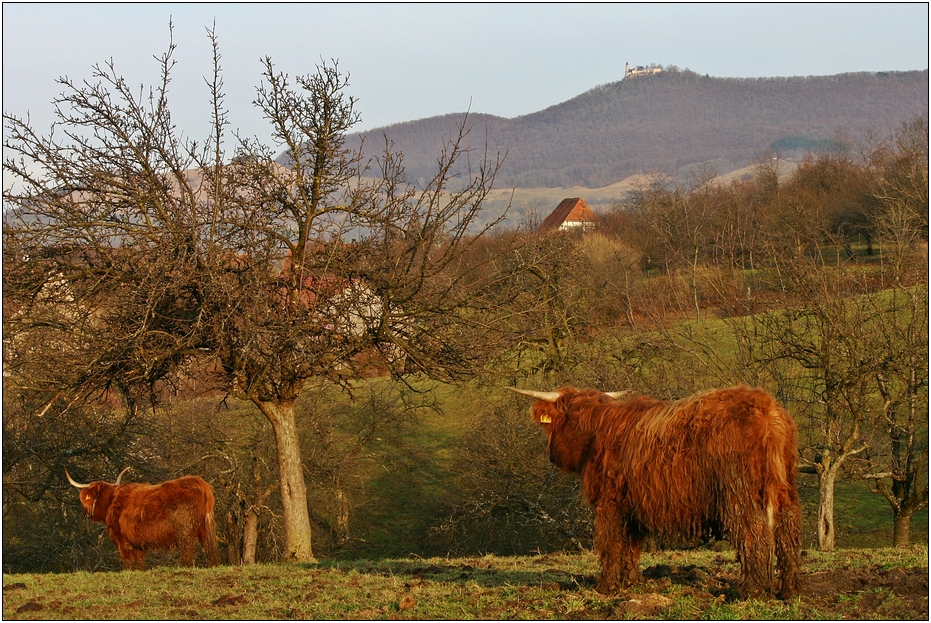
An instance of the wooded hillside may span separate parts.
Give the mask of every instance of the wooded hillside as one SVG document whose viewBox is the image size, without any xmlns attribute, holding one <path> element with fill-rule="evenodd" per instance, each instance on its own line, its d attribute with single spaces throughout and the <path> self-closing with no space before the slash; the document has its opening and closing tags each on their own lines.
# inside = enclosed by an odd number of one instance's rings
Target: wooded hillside
<svg viewBox="0 0 931 623">
<path fill-rule="evenodd" d="M 640 172 L 687 173 L 689 166 L 704 163 L 720 174 L 746 166 L 773 148 L 783 153 L 794 145 L 823 146 L 853 138 L 863 138 L 869 131 L 884 137 L 901 122 L 928 110 L 928 71 L 854 73 L 818 77 L 716 78 L 668 66 L 662 74 L 629 78 L 601 86 L 542 111 L 510 119 L 472 113 L 472 145 L 483 147 L 487 131 L 488 145 L 508 154 L 496 182 L 496 187 L 603 187 Z M 350 145 L 363 138 L 371 156 L 383 148 L 385 134 L 403 154 L 410 180 L 429 179 L 444 137 L 454 133 L 465 113 L 452 113 L 350 135 Z"/>
</svg>

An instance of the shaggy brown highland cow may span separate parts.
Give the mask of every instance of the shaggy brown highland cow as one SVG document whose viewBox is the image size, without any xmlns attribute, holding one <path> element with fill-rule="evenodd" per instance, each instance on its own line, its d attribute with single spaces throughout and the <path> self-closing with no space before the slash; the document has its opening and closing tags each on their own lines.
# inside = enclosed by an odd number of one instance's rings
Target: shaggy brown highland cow
<svg viewBox="0 0 931 623">
<path fill-rule="evenodd" d="M 638 562 L 644 538 L 651 534 L 692 541 L 703 536 L 724 536 L 734 544 L 741 567 L 740 594 L 748 596 L 774 592 L 773 560 L 779 571 L 777 594 L 784 599 L 798 593 L 801 513 L 796 485 L 797 429 L 791 416 L 765 390 L 740 387 L 710 391 L 676 401 L 663 401 L 647 396 L 627 397 L 628 392 L 610 394 L 567 387 L 554 392 L 512 391 L 539 399 L 532 407 L 532 417 L 548 434 L 549 459 L 561 469 L 581 476 L 584 499 L 595 509 L 595 545 L 603 567 L 597 590 L 605 594 L 642 580 Z"/>
<path fill-rule="evenodd" d="M 214 509 L 215 501 L 212 487 L 198 476 L 186 476 L 156 485 L 137 483 L 120 484 L 126 468 L 113 484 L 101 481 L 84 484 L 74 481 L 65 469 L 68 482 L 80 490 L 80 500 L 88 517 L 95 521 L 105 523 L 110 537 L 118 549 L 124 569 L 143 569 L 147 550 L 180 548 L 182 564 L 193 567 L 197 542 L 201 543 L 211 566 L 219 564 L 219 551 L 215 530 Z"/>
</svg>

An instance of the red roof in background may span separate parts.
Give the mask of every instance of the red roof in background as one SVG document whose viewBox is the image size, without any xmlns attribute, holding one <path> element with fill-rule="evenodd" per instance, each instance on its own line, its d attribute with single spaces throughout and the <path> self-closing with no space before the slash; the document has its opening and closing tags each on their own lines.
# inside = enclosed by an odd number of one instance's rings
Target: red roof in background
<svg viewBox="0 0 931 623">
<path fill-rule="evenodd" d="M 565 198 L 561 202 L 551 214 L 543 221 L 539 228 L 540 231 L 556 230 L 566 222 L 587 223 L 598 223 L 599 220 L 597 216 L 582 198 Z"/>
<path fill-rule="evenodd" d="M 349 280 L 330 273 L 318 276 L 310 274 L 305 275 L 300 279 L 299 294 L 300 298 L 305 307 L 310 308 L 316 303 L 318 297 L 329 298 L 345 290 L 349 285 Z M 292 254 L 289 248 L 282 263 L 282 267 L 279 274 L 279 279 L 285 284 L 294 268 L 291 261 Z M 280 290 L 283 296 L 288 296 L 288 290 L 283 286 Z"/>
</svg>

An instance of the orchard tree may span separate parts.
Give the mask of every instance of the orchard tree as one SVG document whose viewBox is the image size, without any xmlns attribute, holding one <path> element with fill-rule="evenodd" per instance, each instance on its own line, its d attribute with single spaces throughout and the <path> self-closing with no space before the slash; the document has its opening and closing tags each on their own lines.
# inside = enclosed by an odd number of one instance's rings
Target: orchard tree
<svg viewBox="0 0 931 623">
<path fill-rule="evenodd" d="M 873 215 L 873 225 L 888 261 L 885 265 L 884 278 L 887 287 L 882 296 L 863 301 L 877 310 L 870 352 L 882 353 L 882 361 L 875 373 L 875 387 L 882 400 L 879 424 L 884 434 L 877 439 L 877 446 L 855 472 L 860 477 L 873 479 L 876 491 L 886 498 L 893 511 L 893 546 L 909 545 L 911 520 L 915 513 L 928 506 L 928 275 L 927 239 L 928 235 L 928 117 L 921 116 L 902 124 L 887 144 L 876 151 L 873 161 L 881 165 L 874 171 L 873 190 L 878 208 Z"/>
<path fill-rule="evenodd" d="M 82 84 L 60 79 L 65 92 L 56 102 L 57 121 L 46 136 L 24 119 L 5 113 L 5 172 L 18 182 L 3 194 L 13 213 L 4 221 L 4 249 L 16 250 L 17 305 L 4 313 L 5 369 L 24 371 L 14 379 L 44 395 L 49 409 L 120 391 L 131 401 L 158 398 L 158 386 L 182 373 L 215 372 L 216 386 L 254 403 L 271 423 L 276 440 L 287 560 L 312 561 L 311 526 L 293 402 L 309 384 L 334 383 L 351 390 L 354 379 L 372 372 L 419 373 L 450 380 L 467 377 L 493 343 L 493 325 L 485 314 L 483 273 L 468 271 L 461 259 L 485 230 L 471 230 L 500 165 L 497 155 L 469 153 L 464 142 L 469 130 L 467 117 L 439 155 L 437 174 L 421 189 L 406 183 L 401 156 L 388 145 L 371 163 L 345 148 L 345 135 L 359 120 L 354 100 L 345 93 L 348 81 L 333 61 L 292 80 L 267 60 L 255 104 L 271 124 L 274 146 L 239 137 L 231 159 L 226 153 L 228 114 L 225 110 L 217 38 L 209 31 L 214 50 L 214 74 L 209 80 L 212 134 L 201 144 L 180 137 L 171 119 L 168 98 L 174 43 L 159 61 L 163 79 L 154 89 L 134 91 L 111 64 L 95 67 L 93 80 Z M 274 154 L 284 148 L 290 161 L 277 165 Z"/>
<path fill-rule="evenodd" d="M 883 434 L 877 435 L 876 444 L 854 472 L 857 477 L 873 480 L 876 491 L 889 501 L 893 514 L 893 545 L 897 547 L 909 546 L 911 520 L 915 513 L 927 507 L 929 502 L 928 485 L 928 291 L 926 282 L 911 287 L 890 289 L 881 296 L 868 299 L 863 303 L 878 308 L 874 326 L 872 350 L 883 355 L 874 377 L 875 388 L 881 399 L 878 424 Z"/>
<path fill-rule="evenodd" d="M 288 559 L 312 561 L 310 522 L 294 404 L 309 383 L 332 382 L 351 390 L 352 381 L 374 369 L 399 375 L 417 372 L 448 380 L 463 378 L 490 342 L 481 338 L 490 331 L 476 316 L 482 307 L 480 286 L 461 265 L 462 256 L 478 237 L 470 229 L 492 184 L 499 162 L 483 155 L 463 179 L 455 179 L 468 130 L 465 120 L 439 159 L 439 171 L 426 187 L 418 190 L 406 183 L 400 157 L 387 145 L 371 171 L 360 155 L 345 148 L 345 134 L 358 120 L 354 99 L 344 93 L 348 82 L 335 63 L 321 64 L 315 73 L 290 79 L 266 59 L 263 85 L 258 89 L 256 104 L 272 125 L 275 149 L 264 148 L 255 141 L 242 141 L 232 162 L 221 170 L 209 186 L 228 189 L 217 223 L 218 238 L 226 252 L 213 258 L 211 285 L 216 312 L 211 318 L 211 336 L 221 384 L 239 397 L 253 402 L 271 422 L 277 442 Z M 285 165 L 276 164 L 273 153 L 283 148 L 288 157 Z"/>
<path fill-rule="evenodd" d="M 890 501 L 894 506 L 914 496 L 921 497 L 915 471 L 921 463 L 921 430 L 915 416 L 927 399 L 926 289 L 919 287 L 873 292 L 857 267 L 819 267 L 816 260 L 790 260 L 779 266 L 783 290 L 803 304 L 728 320 L 738 340 L 740 364 L 752 381 L 773 387 L 778 397 L 795 416 L 801 432 L 800 455 L 802 466 L 814 470 L 820 480 L 817 530 L 819 549 L 830 552 L 835 546 L 834 491 L 837 479 L 850 469 L 864 478 L 900 480 Z M 919 500 L 910 500 L 902 511 L 909 516 Z"/>
<path fill-rule="evenodd" d="M 512 337 L 511 343 L 515 344 L 519 367 L 525 360 L 534 372 L 564 374 L 573 367 L 574 351 L 580 334 L 589 323 L 588 315 L 589 307 L 583 296 L 582 285 L 579 275 L 585 268 L 585 258 L 579 254 L 580 235 L 576 232 L 561 232 L 557 231 L 519 235 L 522 240 L 505 254 L 497 265 L 498 287 L 494 291 L 501 309 L 506 311 L 506 319 L 503 325 Z"/>
</svg>

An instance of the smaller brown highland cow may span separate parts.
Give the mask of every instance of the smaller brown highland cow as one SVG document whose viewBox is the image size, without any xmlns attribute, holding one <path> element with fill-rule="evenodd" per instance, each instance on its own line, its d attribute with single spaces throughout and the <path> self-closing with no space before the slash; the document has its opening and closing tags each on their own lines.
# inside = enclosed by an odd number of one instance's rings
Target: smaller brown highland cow
<svg viewBox="0 0 931 623">
<path fill-rule="evenodd" d="M 215 501 L 212 487 L 198 476 L 186 476 L 156 485 L 137 483 L 120 484 L 126 467 L 113 484 L 100 481 L 84 484 L 74 481 L 65 469 L 68 482 L 80 490 L 80 500 L 88 517 L 106 525 L 110 537 L 118 549 L 124 569 L 143 569 L 147 550 L 180 549 L 182 565 L 193 566 L 198 540 L 202 545 L 211 566 L 219 564 L 219 550 L 215 531 L 214 510 Z"/>
<path fill-rule="evenodd" d="M 532 417 L 548 434 L 549 459 L 561 469 L 581 476 L 584 499 L 595 509 L 595 545 L 603 567 L 597 590 L 605 594 L 643 580 L 637 565 L 644 539 L 649 534 L 691 540 L 710 535 L 727 537 L 735 546 L 741 569 L 740 593 L 746 597 L 773 592 L 783 599 L 798 593 L 801 513 L 796 484 L 797 430 L 792 417 L 765 390 L 740 387 L 710 391 L 676 401 L 663 401 L 644 396 L 629 396 L 630 392 L 606 393 L 567 387 L 550 393 L 509 389 L 538 400 L 532 407 Z M 778 583 L 774 581 L 774 558 L 778 569 Z"/>
</svg>

